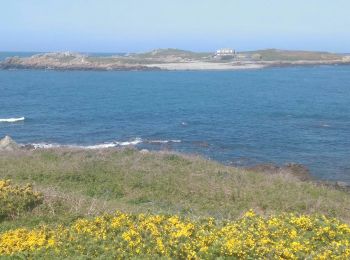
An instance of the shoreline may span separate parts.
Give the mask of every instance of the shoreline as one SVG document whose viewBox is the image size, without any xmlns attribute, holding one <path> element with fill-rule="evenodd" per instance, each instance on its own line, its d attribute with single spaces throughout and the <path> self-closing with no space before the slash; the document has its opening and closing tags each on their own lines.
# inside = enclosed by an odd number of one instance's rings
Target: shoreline
<svg viewBox="0 0 350 260">
<path fill-rule="evenodd" d="M 239 169 L 244 171 L 260 173 L 270 175 L 291 175 L 303 182 L 310 182 L 319 185 L 323 185 L 345 191 L 350 192 L 350 183 L 338 180 L 331 181 L 322 179 L 314 176 L 308 167 L 302 164 L 295 162 L 287 162 L 282 164 L 274 163 L 261 163 L 243 166 L 230 165 L 220 161 L 211 159 L 199 154 L 193 154 L 175 151 L 176 150 L 161 150 L 140 148 L 136 146 L 141 143 L 141 139 L 136 139 L 132 141 L 115 143 L 114 145 L 109 144 L 91 145 L 87 146 L 75 145 L 42 144 L 24 144 L 16 143 L 11 137 L 7 136 L 3 139 L 0 139 L 0 155 L 23 154 L 25 155 L 49 151 L 60 153 L 73 152 L 91 153 L 96 154 L 102 153 L 117 152 L 128 150 L 132 150 L 144 155 L 151 154 L 160 155 L 164 154 L 180 156 L 182 158 L 198 158 L 205 161 L 216 163 L 222 166 L 234 169 Z M 182 142 L 179 140 L 165 140 L 158 144 L 174 142 L 175 143 Z"/>
<path fill-rule="evenodd" d="M 57 66 L 57 67 L 37 65 L 4 65 L 0 63 L 0 71 L 21 70 L 37 70 L 60 71 L 131 71 L 146 71 L 144 72 L 153 71 L 225 71 L 248 70 L 256 70 L 272 68 L 304 67 L 333 66 L 349 66 L 350 62 L 333 61 L 335 62 L 278 62 L 237 64 L 217 63 L 201 62 L 181 63 L 174 63 L 152 64 L 141 66 L 105 67 L 76 66 Z"/>
</svg>

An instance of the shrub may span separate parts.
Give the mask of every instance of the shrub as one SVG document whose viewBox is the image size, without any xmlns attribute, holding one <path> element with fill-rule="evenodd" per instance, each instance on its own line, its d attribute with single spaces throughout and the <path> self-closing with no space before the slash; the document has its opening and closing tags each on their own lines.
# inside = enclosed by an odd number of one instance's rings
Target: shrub
<svg viewBox="0 0 350 260">
<path fill-rule="evenodd" d="M 60 226 L 55 228 L 41 227 L 33 230 L 27 229 L 18 229 L 6 232 L 0 235 L 0 256 L 25 256 L 31 258 L 85 258 L 89 259 L 98 257 L 102 259 L 109 258 L 142 258 L 209 259 L 217 258 L 244 259 L 302 259 L 306 258 L 315 259 L 332 259 L 336 257 L 340 259 L 350 259 L 350 226 L 335 219 L 330 219 L 323 216 L 315 216 L 288 214 L 277 215 L 265 218 L 257 215 L 252 211 L 248 211 L 242 218 L 235 221 L 229 221 L 219 222 L 212 218 L 207 219 L 193 220 L 177 216 L 151 215 L 133 215 L 118 213 L 111 215 L 105 215 L 91 219 L 81 219 L 66 227 Z"/>
<path fill-rule="evenodd" d="M 38 205 L 42 203 L 43 199 L 42 194 L 37 192 L 33 191 L 32 186 L 28 184 L 23 186 L 12 185 L 10 180 L 0 180 L 0 220 L 8 218 L 13 218 L 19 215 L 24 212 L 30 211 L 31 210 Z"/>
</svg>

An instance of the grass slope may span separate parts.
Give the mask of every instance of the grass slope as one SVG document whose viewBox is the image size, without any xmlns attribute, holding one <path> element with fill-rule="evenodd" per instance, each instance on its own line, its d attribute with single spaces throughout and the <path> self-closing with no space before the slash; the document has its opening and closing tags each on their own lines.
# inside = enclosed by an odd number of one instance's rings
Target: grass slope
<svg viewBox="0 0 350 260">
<path fill-rule="evenodd" d="M 88 216 L 117 210 L 134 213 L 147 212 L 151 213 L 178 214 L 193 218 L 211 216 L 220 219 L 235 219 L 250 208 L 265 216 L 274 213 L 293 212 L 309 214 L 318 213 L 336 217 L 350 223 L 350 194 L 346 192 L 308 182 L 303 182 L 288 174 L 265 174 L 247 171 L 226 166 L 194 156 L 185 156 L 168 153 L 150 153 L 144 154 L 132 149 L 120 150 L 87 151 L 77 150 L 46 150 L 30 152 L 22 151 L 14 153 L 0 154 L 0 179 L 12 179 L 14 183 L 34 183 L 34 188 L 44 193 L 45 202 L 31 213 L 12 221 L 2 222 L 0 231 L 20 226 L 34 226 L 41 223 L 68 223 L 80 216 Z"/>
</svg>

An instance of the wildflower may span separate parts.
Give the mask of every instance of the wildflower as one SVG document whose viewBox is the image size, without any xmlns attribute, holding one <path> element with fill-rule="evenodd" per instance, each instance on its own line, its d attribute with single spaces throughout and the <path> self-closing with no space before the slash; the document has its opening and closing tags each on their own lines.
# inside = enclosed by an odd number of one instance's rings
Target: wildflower
<svg viewBox="0 0 350 260">
<path fill-rule="evenodd" d="M 259 216 L 252 211 L 248 211 L 243 218 L 233 221 L 222 222 L 211 219 L 195 221 L 177 216 L 147 215 L 148 214 L 133 215 L 118 212 L 112 215 L 105 215 L 90 219 L 79 219 L 69 226 L 47 227 L 39 227 L 33 230 L 22 228 L 8 231 L 0 234 L 0 256 L 20 256 L 27 255 L 31 258 L 49 258 L 53 255 L 64 258 L 71 258 L 70 254 L 81 255 L 87 255 L 92 258 L 97 257 L 104 254 L 118 258 L 132 258 L 143 255 L 153 258 L 157 256 L 176 259 L 223 258 L 278 259 L 276 258 L 291 259 L 309 258 L 314 259 L 350 259 L 350 226 L 335 219 L 330 219 L 323 216 L 313 216 L 289 214 L 283 214 L 264 218 Z M 2 181 L 0 187 L 7 186 Z"/>
</svg>

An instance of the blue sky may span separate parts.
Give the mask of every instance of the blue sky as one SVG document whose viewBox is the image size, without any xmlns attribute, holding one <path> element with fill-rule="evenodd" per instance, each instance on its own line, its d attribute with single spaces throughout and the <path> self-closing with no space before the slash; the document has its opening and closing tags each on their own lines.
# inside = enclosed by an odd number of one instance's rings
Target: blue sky
<svg viewBox="0 0 350 260">
<path fill-rule="evenodd" d="M 201 51 L 213 50 L 223 47 L 231 47 L 240 51 L 267 48 L 322 50 L 337 52 L 350 52 L 350 0 L 183 0 L 0 0 L 0 51 L 59 51 L 66 50 L 90 52 L 136 52 L 169 47 Z"/>
</svg>

